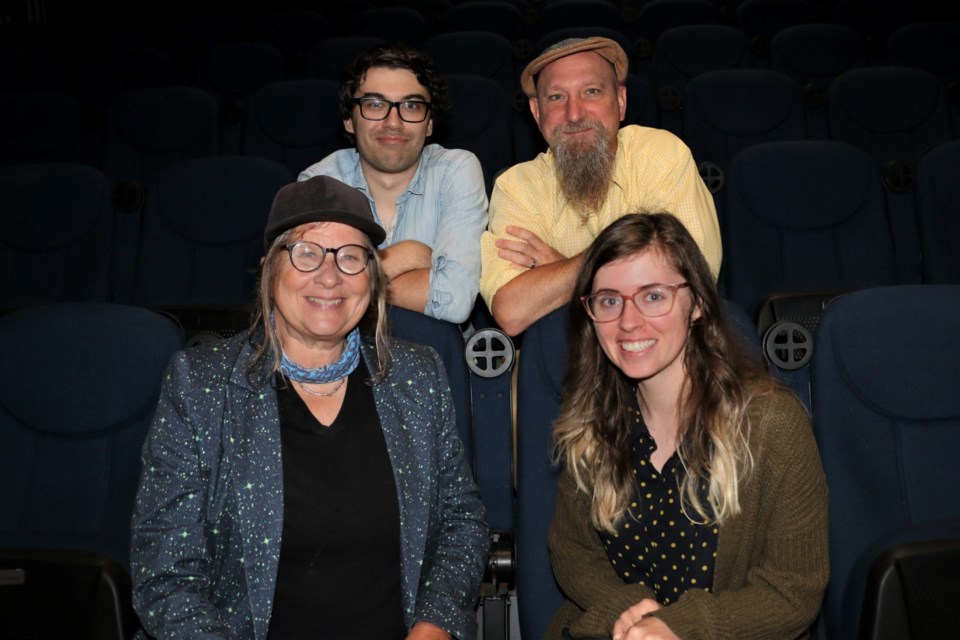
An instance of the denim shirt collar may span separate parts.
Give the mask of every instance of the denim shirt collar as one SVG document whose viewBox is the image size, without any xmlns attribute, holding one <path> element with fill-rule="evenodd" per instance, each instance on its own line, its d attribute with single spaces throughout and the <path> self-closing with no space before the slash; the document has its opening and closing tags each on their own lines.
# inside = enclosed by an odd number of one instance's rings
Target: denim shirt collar
<svg viewBox="0 0 960 640">
<path fill-rule="evenodd" d="M 428 143 L 422 150 L 415 173 L 404 193 L 398 200 L 400 204 L 409 194 L 421 196 L 424 195 L 424 167 L 429 164 L 429 156 L 432 154 L 434 145 Z M 353 153 L 355 161 L 351 178 L 352 185 L 363 192 L 369 199 L 370 195 L 368 185 L 363 170 L 359 153 L 355 147 Z"/>
</svg>

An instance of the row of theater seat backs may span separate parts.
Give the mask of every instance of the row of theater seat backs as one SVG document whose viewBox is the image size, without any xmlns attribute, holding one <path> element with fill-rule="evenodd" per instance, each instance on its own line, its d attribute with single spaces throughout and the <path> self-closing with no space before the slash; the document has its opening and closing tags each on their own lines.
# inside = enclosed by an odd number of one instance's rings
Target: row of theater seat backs
<svg viewBox="0 0 960 640">
<path fill-rule="evenodd" d="M 770 66 L 793 77 L 804 86 L 804 103 L 814 108 L 822 106 L 831 79 L 866 62 L 865 39 L 851 28 L 832 24 L 805 24 L 782 30 L 775 39 L 771 63 L 753 51 L 744 32 L 723 25 L 701 24 L 674 28 L 665 33 L 654 54 L 654 79 L 664 126 L 679 133 L 682 129 L 680 118 L 685 84 L 692 78 L 707 71 Z M 515 158 L 523 159 L 539 148 L 539 138 L 528 141 L 530 123 L 517 88 L 517 72 L 522 64 L 506 39 L 496 34 L 475 31 L 440 35 L 427 41 L 423 47 L 436 58 L 444 73 L 481 75 L 497 82 L 522 116 L 515 123 L 518 138 Z M 254 42 L 236 42 L 219 44 L 197 64 L 201 71 L 197 84 L 222 100 L 222 119 L 232 125 L 242 118 L 243 107 L 257 88 L 282 79 L 282 54 L 273 46 Z M 955 81 L 960 74 L 960 53 L 956 44 L 960 24 L 927 24 L 908 25 L 891 36 L 891 62 L 918 66 L 932 72 L 945 82 Z M 337 81 L 341 69 L 360 51 L 383 40 L 368 35 L 332 39 L 318 45 L 310 57 L 309 76 Z M 560 39 L 576 35 L 603 35 L 618 40 L 627 52 L 632 49 L 630 40 L 621 32 L 600 26 L 588 27 L 580 26 L 550 32 L 537 43 L 538 50 Z M 810 109 L 811 131 L 815 136 L 823 131 L 823 110 Z M 150 53 L 138 49 L 129 55 L 143 58 L 146 69 L 162 67 Z M 238 149 L 236 127 L 229 126 L 223 145 L 227 151 Z M 656 103 L 642 108 L 643 113 L 653 107 L 653 118 L 628 115 L 627 122 L 656 123 Z M 138 86 L 150 72 L 141 72 L 122 84 Z M 635 92 L 637 99 L 648 100 L 646 86 Z M 16 57 L 4 66 L 18 66 Z M 170 80 L 166 77 L 159 77 L 157 85 Z M 636 73 L 645 73 L 637 64 Z"/>
<path fill-rule="evenodd" d="M 331 81 L 307 80 L 276 83 L 260 88 L 246 104 L 222 111 L 213 95 L 199 88 L 181 87 L 145 89 L 125 93 L 111 108 L 103 128 L 85 126 L 79 102 L 68 96 L 46 93 L 15 93 L 0 95 L 0 125 L 5 133 L 0 162 L 5 165 L 33 162 L 80 162 L 99 167 L 113 179 L 149 184 L 161 169 L 179 160 L 220 155 L 247 155 L 265 157 L 284 164 L 293 175 L 332 152 L 349 146 L 337 105 L 338 83 Z M 482 162 L 489 192 L 496 172 L 512 164 L 513 137 L 507 99 L 494 81 L 477 76 L 447 75 L 451 98 L 458 106 L 433 138 L 447 147 L 471 149 Z"/>
<path fill-rule="evenodd" d="M 134 302 L 146 305 L 194 304 L 239 304 L 251 302 L 257 268 L 263 252 L 262 236 L 267 214 L 277 191 L 293 179 L 287 168 L 272 161 L 254 157 L 212 157 L 179 162 L 164 170 L 147 193 L 146 201 L 131 208 L 116 202 L 116 184 L 96 169 L 82 165 L 60 164 L 23 165 L 0 169 L 0 198 L 4 203 L 4 224 L 0 233 L 0 253 L 2 264 L 0 306 L 10 308 L 45 302 L 71 301 Z"/>
<path fill-rule="evenodd" d="M 24 165 L 0 169 L 0 198 L 6 204 L 0 238 L 0 306 L 13 307 L 36 303 L 73 300 L 132 302 L 144 305 L 199 304 L 241 304 L 252 300 L 254 278 L 263 249 L 260 235 L 275 192 L 294 177 L 286 167 L 261 157 L 205 157 L 179 162 L 163 170 L 148 189 L 142 206 L 128 207 L 118 200 L 117 185 L 91 166 L 61 164 Z M 756 318 L 765 299 L 776 292 L 851 289 L 872 285 L 918 282 L 960 282 L 960 221 L 956 214 L 960 200 L 956 170 L 960 163 L 960 141 L 939 145 L 920 159 L 916 189 L 895 193 L 881 183 L 879 166 L 866 153 L 839 141 L 766 142 L 744 150 L 734 159 L 719 204 L 725 255 L 722 278 L 725 294 Z"/>
<path fill-rule="evenodd" d="M 960 285 L 908 285 L 865 289 L 839 298 L 826 309 L 817 336 L 818 347 L 813 357 L 813 424 L 830 490 L 830 546 L 831 578 L 824 604 L 822 626 L 827 640 L 949 637 L 958 619 L 950 595 L 956 593 L 955 572 L 960 556 L 960 499 L 942 487 L 950 486 L 960 441 L 960 406 L 957 395 L 959 350 L 955 338 L 955 319 L 960 310 Z M 562 309 L 537 322 L 524 336 L 518 376 L 517 594 L 522 636 L 541 637 L 563 597 L 553 579 L 545 542 L 552 513 L 557 472 L 550 458 L 552 422 L 559 410 L 562 380 L 566 370 L 566 309 Z"/>
<path fill-rule="evenodd" d="M 879 167 L 866 153 L 841 142 L 811 141 L 760 144 L 735 157 L 724 192 L 722 230 L 725 258 L 721 276 L 726 296 L 744 308 L 756 323 L 768 361 L 810 408 L 809 363 L 814 351 L 813 337 L 822 309 L 841 293 L 872 286 L 918 283 L 960 283 L 960 206 L 956 184 L 960 167 L 960 142 L 951 142 L 934 148 L 922 158 L 916 173 L 917 188 L 901 193 L 881 184 Z"/>
<path fill-rule="evenodd" d="M 780 72 L 758 69 L 729 69 L 705 71 L 686 80 L 677 76 L 675 85 L 661 85 L 658 99 L 651 84 L 634 75 L 627 76 L 628 108 L 625 123 L 672 128 L 690 147 L 712 192 L 720 191 L 730 158 L 745 147 L 768 140 L 838 139 L 865 149 L 882 164 L 893 163 L 890 179 L 901 182 L 923 152 L 941 142 L 955 139 L 960 128 L 960 102 L 943 81 L 924 71 L 907 67 L 871 67 L 847 70 L 825 85 L 808 83 L 805 92 L 794 78 Z M 53 161 L 84 162 L 101 168 L 114 179 L 149 183 L 161 168 L 183 158 L 239 154 L 264 156 L 285 164 L 295 174 L 332 151 L 349 146 L 337 107 L 338 85 L 333 81 L 307 80 L 275 83 L 260 88 L 245 101 L 233 98 L 219 105 L 213 95 L 201 89 L 186 87 L 145 89 L 126 93 L 111 107 L 103 128 L 86 125 L 79 102 L 69 96 L 47 93 L 11 93 L 0 95 L 0 126 L 6 131 L 0 149 L 1 164 Z M 446 121 L 439 122 L 433 140 L 449 147 L 467 148 L 480 158 L 489 192 L 496 174 L 516 161 L 531 158 L 545 147 L 522 98 L 516 95 L 512 107 L 501 81 L 469 74 L 447 74 L 454 107 Z M 509 74 L 477 64 L 470 71 Z"/>
<path fill-rule="evenodd" d="M 763 47 L 752 33 L 725 24 L 691 22 L 665 26 L 654 46 L 637 41 L 623 31 L 593 20 L 588 13 L 572 24 L 547 31 L 534 40 L 517 39 L 513 33 L 484 29 L 482 24 L 467 24 L 434 36 L 419 44 L 436 59 L 464 74 L 480 53 L 520 68 L 547 45 L 569 36 L 602 35 L 618 41 L 629 57 L 633 71 L 646 78 L 657 77 L 658 85 L 671 84 L 659 76 L 666 70 L 679 69 L 687 73 L 719 68 L 752 67 L 771 68 L 804 78 L 832 77 L 844 70 L 865 64 L 900 64 L 922 68 L 946 80 L 955 80 L 960 72 L 956 40 L 960 23 L 928 22 L 905 25 L 889 35 L 884 52 L 876 52 L 867 37 L 850 26 L 829 22 L 799 24 L 771 32 Z M 247 38 L 219 41 L 195 53 L 186 70 L 175 70 L 174 56 L 163 50 L 146 46 L 113 48 L 92 61 L 80 72 L 66 70 L 67 62 L 39 49 L 13 50 L 0 54 L 0 90 L 31 90 L 65 92 L 96 104 L 104 104 L 109 97 L 125 89 L 184 84 L 202 86 L 228 94 L 247 93 L 262 85 L 286 79 L 313 78 L 339 80 L 341 72 L 354 57 L 370 46 L 388 41 L 412 42 L 403 36 L 387 38 L 355 32 L 347 35 L 324 38 L 295 55 L 281 45 Z M 516 75 L 503 87 L 511 95 L 517 87 Z M 67 75 L 83 78 L 77 87 L 66 81 Z"/>
<path fill-rule="evenodd" d="M 506 2 L 472 2 L 445 9 L 433 7 L 428 11 L 432 18 L 426 19 L 412 8 L 390 7 L 349 22 L 338 32 L 326 27 L 322 16 L 304 11 L 270 15 L 258 22 L 255 29 L 224 30 L 222 26 L 200 23 L 194 26 L 192 36 L 183 37 L 190 25 L 186 20 L 177 24 L 180 40 L 150 43 L 170 51 L 176 59 L 187 58 L 198 49 L 232 40 L 251 40 L 274 47 L 287 59 L 289 68 L 308 66 L 312 52 L 324 42 L 342 37 L 362 37 L 424 45 L 433 37 L 455 32 L 476 31 L 498 35 L 511 44 L 519 59 L 524 60 L 541 48 L 530 45 L 556 30 L 586 27 L 615 30 L 629 41 L 628 52 L 635 53 L 640 61 L 647 59 L 665 32 L 680 26 L 736 28 L 751 40 L 751 45 L 762 57 L 771 46 L 771 38 L 787 29 L 808 25 L 816 19 L 829 23 L 838 22 L 825 15 L 817 15 L 806 1 L 756 0 L 739 3 L 739 20 L 723 19 L 724 6 L 704 0 L 659 0 L 624 7 L 622 15 L 612 3 L 599 0 L 562 0 L 544 4 L 541 15 Z M 864 28 L 860 25 L 837 24 L 857 33 L 891 34 L 887 42 L 891 57 L 927 56 L 930 38 L 945 38 L 950 32 L 938 23 L 908 24 L 896 30 Z M 33 83 L 46 78 L 58 88 L 67 84 L 52 62 L 34 59 Z M 165 63 L 153 56 L 147 69 L 169 74 L 174 60 Z M 124 64 L 109 58 L 104 63 L 107 67 Z M 900 20 L 911 20 L 905 13 Z"/>
</svg>

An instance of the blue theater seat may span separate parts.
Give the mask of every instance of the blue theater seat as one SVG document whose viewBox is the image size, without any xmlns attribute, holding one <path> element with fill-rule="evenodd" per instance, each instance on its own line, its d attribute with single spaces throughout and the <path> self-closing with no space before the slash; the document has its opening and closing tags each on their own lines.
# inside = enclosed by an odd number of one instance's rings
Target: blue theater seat
<svg viewBox="0 0 960 640">
<path fill-rule="evenodd" d="M 543 5 L 536 27 L 536 31 L 540 36 L 562 29 L 580 27 L 599 27 L 619 31 L 623 29 L 623 22 L 619 10 L 615 4 L 604 0 L 557 0 Z"/>
<path fill-rule="evenodd" d="M 284 56 L 279 48 L 265 43 L 244 41 L 234 41 L 214 45 L 202 54 L 198 63 L 198 79 L 200 86 L 218 98 L 220 109 L 219 115 L 220 131 L 220 155 L 239 155 L 246 110 L 254 92 L 262 87 L 285 79 Z"/>
<path fill-rule="evenodd" d="M 960 286 L 916 285 L 863 290 L 840 298 L 828 307 L 821 321 L 812 366 L 812 388 L 814 399 L 814 427 L 829 488 L 830 546 L 830 578 L 822 614 L 829 639 L 885 637 L 861 635 L 861 614 L 865 605 L 876 619 L 878 602 L 864 602 L 869 573 L 879 555 L 896 545 L 934 540 L 960 541 L 960 493 L 953 490 L 960 447 L 960 400 L 957 365 L 960 360 L 960 343 L 956 339 L 956 319 L 960 311 Z M 940 628 L 940 633 L 898 635 L 902 638 L 952 637 L 959 617 L 950 589 L 940 591 L 937 574 L 931 570 L 908 594 L 906 621 L 913 629 Z M 891 563 L 889 556 L 880 560 L 880 568 Z M 955 572 L 947 582 L 956 585 Z"/>
<path fill-rule="evenodd" d="M 836 78 L 831 86 L 829 98 L 829 118 L 832 137 L 863 149 L 874 157 L 881 166 L 891 161 L 907 161 L 914 165 L 924 153 L 938 144 L 953 139 L 946 103 L 945 89 L 937 77 L 921 69 L 899 66 L 884 66 L 852 69 Z"/>
<path fill-rule="evenodd" d="M 830 86 L 835 78 L 848 70 L 866 65 L 866 44 L 862 35 L 849 27 L 836 24 L 815 23 L 797 25 L 786 28 L 774 35 L 771 44 L 771 69 L 790 75 L 801 87 L 809 137 L 816 139 L 829 139 L 827 108 L 827 98 Z"/>
<path fill-rule="evenodd" d="M 124 565 L 128 564 L 131 514 L 140 468 L 140 449 L 157 401 L 162 375 L 172 354 L 183 345 L 183 336 L 172 321 L 144 309 L 119 305 L 81 303 L 31 307 L 0 318 L 0 398 L 0 548 L 81 550 L 104 554 Z"/>
<path fill-rule="evenodd" d="M 714 195 L 722 226 L 723 216 L 723 200 L 721 196 L 729 163 L 736 154 L 749 147 L 764 142 L 787 140 L 804 140 L 807 136 L 799 87 L 788 76 L 772 71 L 760 69 L 732 69 L 705 72 L 691 79 L 687 85 L 683 100 L 683 138 L 690 148 L 708 188 Z"/>
<path fill-rule="evenodd" d="M 256 22 L 251 39 L 268 43 L 278 47 L 284 54 L 288 67 L 292 73 L 302 72 L 306 54 L 313 45 L 334 34 L 334 27 L 325 15 L 309 9 L 281 9 L 273 11 L 268 11 L 264 17 Z"/>
<path fill-rule="evenodd" d="M 464 356 L 464 341 L 460 329 L 454 324 L 426 316 L 426 315 L 391 305 L 388 310 L 391 335 L 400 339 L 432 347 L 440 356 L 447 374 L 453 396 L 458 430 L 469 460 L 473 458 L 473 439 L 469 373 Z"/>
<path fill-rule="evenodd" d="M 339 83 L 343 73 L 349 64 L 362 53 L 377 45 L 386 44 L 386 39 L 370 36 L 337 36 L 322 40 L 308 50 L 306 58 L 306 78 L 311 79 L 331 80 Z"/>
<path fill-rule="evenodd" d="M 720 22 L 720 10 L 718 4 L 710 0 L 650 0 L 639 6 L 636 21 L 625 26 L 625 31 L 630 38 L 637 43 L 637 54 L 654 51 L 659 42 L 659 38 L 667 31 L 676 27 L 687 25 L 716 24 Z"/>
<path fill-rule="evenodd" d="M 524 332 L 517 381 L 517 574 L 518 612 L 522 637 L 542 638 L 554 613 L 563 601 L 563 596 L 553 577 L 547 546 L 547 535 L 553 512 L 558 474 L 551 461 L 552 437 L 552 422 L 560 413 L 562 383 L 567 371 L 567 337 L 569 308 L 565 305 L 542 318 Z"/>
<path fill-rule="evenodd" d="M 947 82 L 960 81 L 960 22 L 923 22 L 902 25 L 893 31 L 887 39 L 888 62 L 893 65 L 900 65 L 923 69 Z"/>
<path fill-rule="evenodd" d="M 191 160 L 174 165 L 158 176 L 145 205 L 133 286 L 133 298 L 138 305 L 153 306 L 209 304 L 226 305 L 244 305 L 253 301 L 256 275 L 263 252 L 263 232 L 271 205 L 278 190 L 294 178 L 285 167 L 268 159 L 240 156 L 224 156 Z"/>
<path fill-rule="evenodd" d="M 206 91 L 191 87 L 161 87 L 126 92 L 119 97 L 108 113 L 102 170 L 113 179 L 149 185 L 158 172 L 170 165 L 186 159 L 217 155 L 219 151 L 218 132 L 218 105 L 216 99 Z"/>
<path fill-rule="evenodd" d="M 511 2 L 492 0 L 483 0 L 455 4 L 448 10 L 446 18 L 446 31 L 451 32 L 479 30 L 495 33 L 504 37 L 512 44 L 516 44 L 523 34 L 523 15 L 521 9 Z"/>
<path fill-rule="evenodd" d="M 807 0 L 744 0 L 736 5 L 737 19 L 739 27 L 751 38 L 760 39 L 764 42 L 758 48 L 769 50 L 770 39 L 783 29 L 796 25 L 810 22 L 814 16 L 813 5 Z M 755 43 L 755 49 L 759 46 Z"/>
<path fill-rule="evenodd" d="M 423 49 L 432 59 L 443 74 L 462 74 L 480 76 L 494 81 L 499 85 L 507 99 L 511 99 L 515 92 L 519 90 L 519 73 L 514 64 L 512 44 L 501 35 L 485 31 L 464 31 L 462 32 L 447 32 L 433 36 L 424 43 Z"/>
<path fill-rule="evenodd" d="M 265 157 L 285 165 L 294 176 L 304 169 L 336 150 L 346 147 L 349 143 L 343 132 L 343 123 L 339 113 L 338 102 L 339 83 L 331 80 L 293 80 L 267 85 L 256 91 L 248 107 L 241 154 Z"/>
<path fill-rule="evenodd" d="M 427 36 L 427 19 L 416 10 L 402 6 L 384 6 L 370 8 L 360 12 L 353 17 L 351 31 L 353 35 L 379 38 L 392 42 L 401 42 L 414 47 L 419 47 Z"/>
<path fill-rule="evenodd" d="M 653 54 L 653 69 L 663 127 L 678 135 L 682 135 L 682 119 L 683 97 L 686 86 L 691 79 L 705 72 L 726 69 L 745 69 L 754 67 L 754 61 L 745 34 L 731 26 L 710 24 L 679 26 L 668 30 L 661 35 Z"/>
<path fill-rule="evenodd" d="M 444 122 L 435 128 L 433 140 L 447 148 L 459 148 L 469 150 L 477 156 L 483 169 L 487 192 L 491 192 L 495 176 L 502 170 L 510 167 L 513 163 L 513 141 L 510 123 L 510 109 L 508 99 L 499 85 L 489 78 L 462 74 L 449 74 L 445 76 L 452 107 Z"/>
<path fill-rule="evenodd" d="M 0 227 L 0 308 L 10 308 L 50 302 L 109 302 L 113 295 L 114 210 L 111 201 L 111 181 L 92 166 L 50 163 L 46 164 L 22 165 L 0 168 L 0 199 L 3 223 Z"/>
<path fill-rule="evenodd" d="M 829 120 L 832 138 L 861 148 L 873 157 L 882 172 L 894 233 L 900 243 L 898 247 L 899 267 L 905 279 L 919 281 L 921 257 L 919 243 L 908 244 L 916 228 L 915 195 L 917 163 L 925 153 L 939 144 L 954 139 L 943 83 L 933 75 L 920 69 L 898 66 L 855 68 L 836 78 L 830 88 L 829 101 Z"/>
<path fill-rule="evenodd" d="M 917 216 L 921 248 L 921 276 L 924 283 L 960 284 L 960 140 L 938 145 L 922 158 L 918 169 Z"/>
<path fill-rule="evenodd" d="M 725 194 L 725 216 L 722 228 L 725 251 L 724 282 L 726 295 L 755 317 L 765 299 L 776 292 L 850 289 L 898 283 L 894 243 L 886 213 L 882 189 L 873 163 L 865 153 L 851 146 L 831 141 L 771 142 L 744 150 L 732 162 Z"/>
<path fill-rule="evenodd" d="M 132 90 L 170 86 L 174 84 L 174 62 L 171 54 L 159 48 L 142 46 L 113 46 L 88 62 L 84 68 L 79 90 L 82 101 L 87 104 L 106 109 L 110 102 L 122 94 Z"/>
<path fill-rule="evenodd" d="M 811 404 L 808 361 L 815 350 L 813 342 L 822 307 L 844 291 L 871 286 L 899 283 L 895 239 L 892 235 L 882 188 L 872 159 L 858 149 L 833 141 L 770 142 L 744 150 L 732 161 L 725 193 L 725 215 L 722 227 L 725 258 L 723 274 L 726 295 L 741 305 L 757 322 L 768 362 L 809 408 Z"/>
</svg>

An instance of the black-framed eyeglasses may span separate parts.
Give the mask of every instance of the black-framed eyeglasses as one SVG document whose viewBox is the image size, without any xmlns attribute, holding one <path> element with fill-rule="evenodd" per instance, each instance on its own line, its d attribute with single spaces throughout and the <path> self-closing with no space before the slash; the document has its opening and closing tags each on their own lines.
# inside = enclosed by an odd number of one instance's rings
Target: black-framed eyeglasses
<svg viewBox="0 0 960 640">
<path fill-rule="evenodd" d="M 343 273 L 347 275 L 356 275 L 365 270 L 373 254 L 366 247 L 354 244 L 348 244 L 335 248 L 325 247 L 310 241 L 302 241 L 284 245 L 284 249 L 288 250 L 291 263 L 294 268 L 302 272 L 312 272 L 319 269 L 328 253 L 333 254 L 336 267 Z"/>
<path fill-rule="evenodd" d="M 670 313 L 677 297 L 677 291 L 690 285 L 686 282 L 675 284 L 651 284 L 641 288 L 632 295 L 627 296 L 615 291 L 603 291 L 579 297 L 589 317 L 599 323 L 615 321 L 621 317 L 627 300 L 631 300 L 642 315 L 646 317 L 658 317 Z"/>
<path fill-rule="evenodd" d="M 361 115 L 365 120 L 378 121 L 386 120 L 392 108 L 396 108 L 400 119 L 408 123 L 420 123 L 426 120 L 431 108 L 431 103 L 423 100 L 412 100 L 391 101 L 381 97 L 371 96 L 366 96 L 352 99 L 355 104 L 359 105 Z"/>
</svg>

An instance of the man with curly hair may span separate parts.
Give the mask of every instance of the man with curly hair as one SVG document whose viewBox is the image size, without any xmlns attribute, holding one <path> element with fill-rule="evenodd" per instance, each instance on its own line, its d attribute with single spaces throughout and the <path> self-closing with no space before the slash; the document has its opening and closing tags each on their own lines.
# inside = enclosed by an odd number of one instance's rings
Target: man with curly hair
<svg viewBox="0 0 960 640">
<path fill-rule="evenodd" d="M 468 151 L 427 143 L 436 122 L 449 108 L 446 85 L 433 61 L 424 53 L 401 44 L 385 44 L 363 53 L 346 69 L 339 93 L 339 104 L 345 130 L 356 146 L 335 152 L 300 173 L 299 180 L 326 174 L 359 189 L 368 199 L 377 221 L 388 231 L 380 252 L 389 282 L 388 299 L 389 303 L 457 324 L 464 322 L 471 312 L 479 290 L 480 264 L 479 238 L 487 223 L 487 199 L 482 168 L 476 156 Z"/>
</svg>

